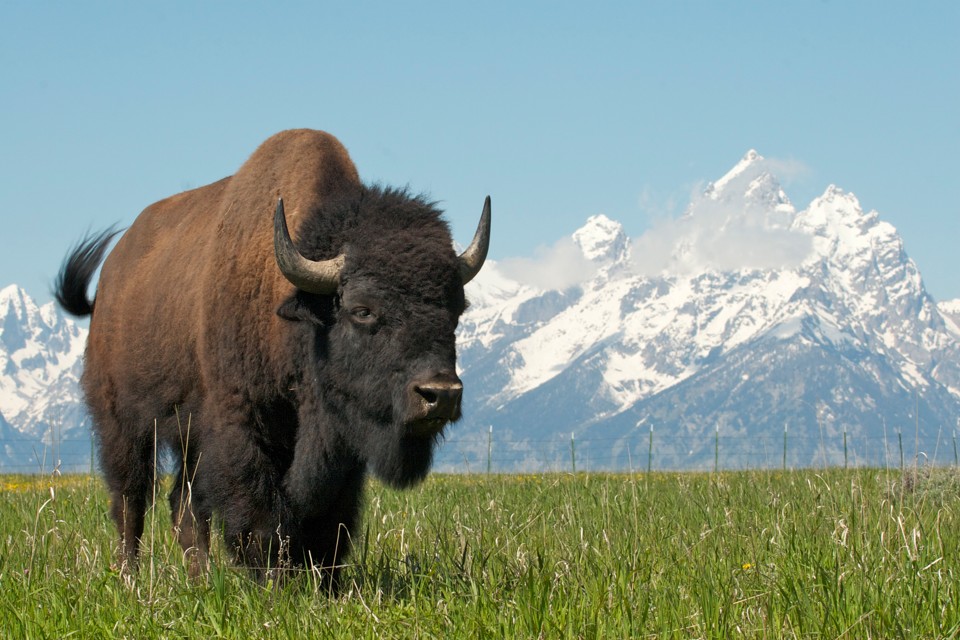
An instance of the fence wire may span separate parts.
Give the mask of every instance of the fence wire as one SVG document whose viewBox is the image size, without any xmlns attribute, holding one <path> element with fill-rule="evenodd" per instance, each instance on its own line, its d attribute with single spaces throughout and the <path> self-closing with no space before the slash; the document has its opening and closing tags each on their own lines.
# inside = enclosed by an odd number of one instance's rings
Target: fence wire
<svg viewBox="0 0 960 640">
<path fill-rule="evenodd" d="M 627 437 L 579 437 L 517 440 L 491 433 L 453 438 L 441 444 L 435 452 L 433 470 L 444 473 L 494 473 L 584 471 L 694 471 L 834 467 L 865 467 L 896 468 L 915 465 L 960 465 L 956 432 L 939 435 L 935 442 L 918 442 L 907 434 L 896 433 L 874 435 L 810 436 L 784 433 L 749 436 L 712 433 L 705 435 L 679 435 L 638 430 Z M 0 438 L 0 473 L 32 474 L 39 473 L 89 473 L 98 471 L 97 454 L 90 440 L 85 438 L 65 438 L 46 444 L 27 437 Z M 172 467 L 168 454 L 162 467 Z"/>
</svg>

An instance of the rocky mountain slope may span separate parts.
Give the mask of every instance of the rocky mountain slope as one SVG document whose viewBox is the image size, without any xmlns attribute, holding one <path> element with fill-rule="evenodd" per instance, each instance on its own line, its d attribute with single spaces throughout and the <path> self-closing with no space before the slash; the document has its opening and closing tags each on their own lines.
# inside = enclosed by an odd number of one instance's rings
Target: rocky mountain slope
<svg viewBox="0 0 960 640">
<path fill-rule="evenodd" d="M 469 397 L 465 404 L 466 420 L 453 431 L 442 459 L 454 468 L 468 461 L 484 466 L 493 426 L 494 467 L 571 466 L 570 437 L 576 438 L 581 468 L 645 466 L 653 456 L 660 467 L 767 466 L 787 463 L 792 465 L 831 464 L 847 463 L 886 464 L 898 459 L 901 440 L 910 455 L 946 457 L 960 410 L 960 339 L 957 301 L 935 305 L 895 229 L 874 211 L 864 211 L 856 197 L 832 185 L 804 210 L 796 211 L 761 155 L 751 151 L 727 174 L 709 186 L 680 219 L 659 225 L 639 239 L 629 240 L 618 223 L 596 215 L 570 238 L 586 264 L 581 282 L 561 289 L 524 281 L 524 264 L 487 266 L 469 292 L 472 304 L 461 330 L 461 367 Z"/>
<path fill-rule="evenodd" d="M 87 330 L 68 318 L 51 302 L 40 307 L 22 288 L 12 285 L 0 290 L 0 470 L 27 472 L 55 469 L 59 462 L 61 470 L 90 469 L 90 441 L 89 428 L 78 385 Z"/>
</svg>

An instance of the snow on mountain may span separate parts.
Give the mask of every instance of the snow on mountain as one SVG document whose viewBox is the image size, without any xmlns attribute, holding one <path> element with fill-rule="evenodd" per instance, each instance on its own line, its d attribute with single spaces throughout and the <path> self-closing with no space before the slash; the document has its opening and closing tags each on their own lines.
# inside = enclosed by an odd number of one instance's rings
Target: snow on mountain
<svg viewBox="0 0 960 640">
<path fill-rule="evenodd" d="M 709 271 L 737 271 L 745 269 L 775 269 L 798 265 L 812 253 L 811 236 L 791 227 L 797 213 L 763 158 L 752 150 L 727 174 L 707 187 L 703 194 L 693 199 L 683 216 L 674 220 L 662 221 L 632 243 L 630 267 L 635 274 L 652 277 L 660 275 L 695 275 Z"/>
<path fill-rule="evenodd" d="M 543 384 L 590 351 L 602 349 L 604 387 L 596 392 L 607 401 L 609 410 L 622 409 L 642 398 L 672 385 L 695 372 L 697 359 L 708 355 L 723 341 L 728 349 L 753 336 L 766 308 L 782 306 L 807 279 L 797 274 L 743 269 L 729 271 L 717 269 L 718 253 L 713 246 L 747 225 L 772 232 L 787 231 L 793 208 L 775 179 L 763 169 L 762 157 L 751 151 L 731 172 L 707 188 L 704 198 L 694 202 L 683 217 L 688 222 L 672 239 L 675 251 L 657 277 L 635 275 L 630 254 L 644 248 L 631 246 L 620 224 L 596 215 L 572 236 L 586 258 L 610 265 L 594 279 L 571 291 L 543 293 L 525 300 L 526 306 L 561 295 L 567 303 L 562 309 L 544 305 L 555 313 L 529 329 L 522 335 L 515 335 L 499 364 L 512 378 L 488 400 L 498 406 Z M 476 319 L 493 311 L 476 304 L 468 313 L 460 339 L 468 345 L 473 338 L 470 326 L 483 333 L 484 321 Z M 485 280 L 479 280 L 479 301 L 484 299 Z M 742 190 L 739 204 L 731 195 L 738 189 Z M 745 258 L 741 253 L 718 262 Z"/>
<path fill-rule="evenodd" d="M 681 217 L 660 222 L 639 238 L 628 238 L 621 224 L 603 215 L 592 216 L 569 237 L 537 250 L 534 258 L 489 261 L 466 289 L 470 305 L 459 326 L 459 367 L 465 384 L 464 419 L 451 429 L 436 461 L 439 469 L 483 468 L 491 438 L 504 442 L 494 455 L 496 469 L 566 468 L 576 434 L 578 468 L 630 467 L 641 450 L 656 458 L 658 467 L 692 468 L 712 466 L 721 438 L 728 438 L 740 458 L 720 455 L 723 466 L 765 466 L 788 454 L 790 465 L 840 464 L 850 455 L 863 464 L 891 464 L 890 440 L 904 442 L 929 459 L 948 450 L 946 439 L 960 415 L 960 300 L 934 303 L 895 228 L 873 211 L 865 211 L 856 197 L 833 185 L 798 212 L 761 154 L 751 150 L 728 172 L 693 199 Z M 90 458 L 89 430 L 78 387 L 86 330 L 62 316 L 52 304 L 40 307 L 14 285 L 0 291 L 0 463 L 41 466 L 44 454 L 86 469 Z"/>
<path fill-rule="evenodd" d="M 941 315 L 945 320 L 947 330 L 951 332 L 954 336 L 960 337 L 960 299 L 939 302 L 937 306 Z"/>
<path fill-rule="evenodd" d="M 775 176 L 770 172 L 764 158 L 754 150 L 749 150 L 733 169 L 716 181 L 707 186 L 703 196 L 714 201 L 725 202 L 733 205 L 732 211 L 742 216 L 748 214 L 752 209 L 756 208 L 769 216 L 782 213 L 790 215 L 794 214 L 794 208 Z"/>
<path fill-rule="evenodd" d="M 43 461 L 43 450 L 48 449 L 51 456 L 48 467 L 55 462 L 53 455 L 73 449 L 83 452 L 89 460 L 89 431 L 79 389 L 79 378 L 82 368 L 82 357 L 87 330 L 66 318 L 52 302 L 39 307 L 22 288 L 12 285 L 0 290 L 0 410 L 6 429 L 0 436 L 0 445 L 7 448 L 0 452 L 0 461 L 14 467 L 32 466 Z M 32 462 L 25 462 L 24 456 L 29 452 Z"/>
<path fill-rule="evenodd" d="M 492 423 L 517 447 L 534 449 L 562 432 L 619 442 L 654 417 L 674 434 L 699 431 L 700 442 L 713 443 L 707 432 L 721 424 L 741 436 L 762 435 L 791 421 L 814 442 L 826 411 L 833 421 L 825 428 L 848 430 L 865 438 L 878 436 L 886 421 L 916 424 L 928 443 L 942 425 L 952 425 L 960 408 L 960 346 L 956 303 L 935 305 L 894 227 L 873 211 L 864 212 L 857 198 L 831 185 L 804 210 L 797 212 L 762 156 L 750 150 L 730 172 L 708 186 L 679 219 L 665 222 L 632 242 L 610 218 L 595 215 L 571 237 L 585 259 L 599 266 L 576 284 L 559 290 L 525 284 L 523 271 L 514 268 L 507 277 L 493 269 L 469 285 L 468 295 L 474 302 L 461 323 L 461 365 L 466 388 L 465 419 L 450 437 L 451 459 L 467 456 L 467 442 Z M 797 461 L 808 464 L 830 452 L 803 451 Z M 688 466 L 697 447 L 691 447 L 672 464 Z M 497 294 L 488 291 L 490 280 L 496 280 Z"/>
<path fill-rule="evenodd" d="M 627 257 L 629 248 L 628 239 L 620 223 L 612 220 L 600 213 L 587 219 L 586 224 L 572 235 L 573 241 L 579 248 L 585 258 L 597 263 L 605 263 L 621 261 Z"/>
</svg>

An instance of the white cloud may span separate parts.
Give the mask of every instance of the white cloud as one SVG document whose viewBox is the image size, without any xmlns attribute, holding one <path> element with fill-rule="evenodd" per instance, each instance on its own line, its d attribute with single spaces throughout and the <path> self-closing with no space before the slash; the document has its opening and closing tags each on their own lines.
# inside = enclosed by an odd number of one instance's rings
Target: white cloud
<svg viewBox="0 0 960 640">
<path fill-rule="evenodd" d="M 788 181 L 800 179 L 809 173 L 809 168 L 799 160 L 765 158 L 751 152 L 737 166 L 707 189 L 703 184 L 695 186 L 685 213 L 678 217 L 656 216 L 650 229 L 634 242 L 631 248 L 632 266 L 639 274 L 651 276 L 663 273 L 694 273 L 709 269 L 724 270 L 788 268 L 798 266 L 812 251 L 812 237 L 790 228 L 796 212 L 785 196 L 775 175 Z M 656 207 L 646 190 L 641 195 L 641 202 L 656 211 L 663 207 Z"/>
<path fill-rule="evenodd" d="M 501 271 L 508 277 L 519 282 L 547 290 L 563 290 L 589 281 L 597 272 L 597 266 L 585 257 L 570 237 L 561 239 L 549 247 L 541 246 L 536 249 L 532 258 L 508 258 L 498 263 Z"/>
<path fill-rule="evenodd" d="M 799 265 L 812 250 L 812 237 L 789 228 L 793 215 L 792 209 L 773 211 L 741 201 L 735 204 L 722 200 L 714 200 L 701 196 L 694 200 L 684 215 L 678 218 L 661 219 L 632 244 L 632 266 L 638 274 L 651 276 L 663 273 L 693 273 L 708 269 L 723 270 L 789 268 Z"/>
<path fill-rule="evenodd" d="M 640 193 L 637 198 L 637 203 L 641 211 L 648 217 L 655 220 L 672 217 L 676 215 L 689 200 L 674 193 L 668 194 L 661 194 L 648 185 L 644 185 Z M 702 183 L 698 186 L 702 187 Z"/>
<path fill-rule="evenodd" d="M 765 157 L 764 162 L 767 170 L 785 184 L 790 184 L 807 178 L 812 172 L 810 167 L 801 161 L 793 158 L 773 158 Z"/>
<path fill-rule="evenodd" d="M 745 269 L 780 269 L 798 267 L 813 249 L 812 236 L 790 228 L 796 212 L 779 188 L 778 177 L 787 182 L 801 179 L 811 171 L 803 162 L 792 159 L 776 159 L 757 156 L 748 164 L 741 164 L 717 183 L 723 195 L 707 195 L 708 183 L 700 182 L 691 185 L 687 196 L 659 194 L 649 186 L 644 186 L 638 196 L 638 205 L 651 218 L 652 226 L 631 244 L 629 269 L 639 275 L 690 274 L 706 270 L 733 271 Z M 539 247 L 532 258 L 512 258 L 501 261 L 500 267 L 504 275 L 516 281 L 543 289 L 563 289 L 588 282 L 596 275 L 599 266 L 585 257 L 571 238 L 563 238 L 551 246 Z M 677 216 L 682 199 L 689 203 L 683 215 Z"/>
</svg>

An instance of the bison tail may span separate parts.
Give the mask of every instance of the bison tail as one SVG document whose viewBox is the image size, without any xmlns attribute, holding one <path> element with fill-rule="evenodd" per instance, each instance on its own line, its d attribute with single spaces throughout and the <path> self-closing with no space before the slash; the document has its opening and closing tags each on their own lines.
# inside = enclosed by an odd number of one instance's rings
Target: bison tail
<svg viewBox="0 0 960 640">
<path fill-rule="evenodd" d="M 53 294 L 56 300 L 65 311 L 76 316 L 86 316 L 93 313 L 94 301 L 87 299 L 87 289 L 91 279 L 102 261 L 110 241 L 120 232 L 112 228 L 97 234 L 91 234 L 82 239 L 70 252 L 62 264 L 55 281 Z"/>
</svg>

